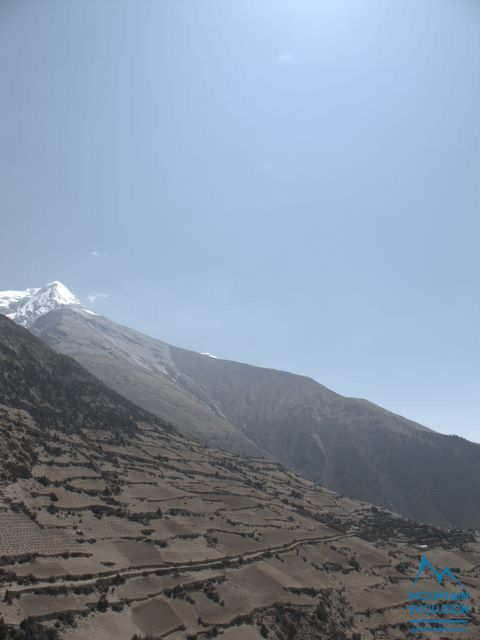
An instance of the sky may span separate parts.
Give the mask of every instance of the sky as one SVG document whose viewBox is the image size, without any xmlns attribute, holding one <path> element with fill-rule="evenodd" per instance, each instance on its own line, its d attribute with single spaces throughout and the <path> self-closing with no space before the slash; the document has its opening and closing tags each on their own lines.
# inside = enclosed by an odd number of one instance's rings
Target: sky
<svg viewBox="0 0 480 640">
<path fill-rule="evenodd" d="M 344 395 L 363 397 L 445 433 L 455 433 L 480 442 L 480 3 L 476 0 L 196 0 L 21 0 L 0 0 L 0 289 L 25 289 L 59 279 L 96 312 L 170 343 L 232 359 L 309 375 Z"/>
</svg>

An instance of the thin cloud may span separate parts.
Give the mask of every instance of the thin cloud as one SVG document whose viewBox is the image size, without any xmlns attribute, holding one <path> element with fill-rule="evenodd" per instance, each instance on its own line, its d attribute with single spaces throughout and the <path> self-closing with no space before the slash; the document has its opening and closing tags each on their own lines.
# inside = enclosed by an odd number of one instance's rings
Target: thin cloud
<svg viewBox="0 0 480 640">
<path fill-rule="evenodd" d="M 100 252 L 97 251 L 93 251 L 92 250 L 91 255 L 96 257 L 100 256 Z"/>
<path fill-rule="evenodd" d="M 283 52 L 278 56 L 277 60 L 280 65 L 290 65 L 294 63 L 295 62 L 295 58 L 292 52 Z"/>
<path fill-rule="evenodd" d="M 87 295 L 87 300 L 92 304 L 94 304 L 97 300 L 102 299 L 108 298 L 109 296 L 110 295 L 103 293 L 94 291 Z"/>
</svg>

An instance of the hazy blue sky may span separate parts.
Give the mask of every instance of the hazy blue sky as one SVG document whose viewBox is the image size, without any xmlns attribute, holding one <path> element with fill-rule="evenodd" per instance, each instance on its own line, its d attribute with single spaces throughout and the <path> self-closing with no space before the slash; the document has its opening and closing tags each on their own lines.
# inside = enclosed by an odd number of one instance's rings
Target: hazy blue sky
<svg viewBox="0 0 480 640">
<path fill-rule="evenodd" d="M 0 0 L 0 289 L 38 286 L 58 278 L 85 301 L 92 294 L 94 310 L 171 343 L 224 357 L 308 374 L 343 394 L 365 397 L 434 428 L 480 440 L 480 2 L 476 0 L 186 1 Z"/>
</svg>

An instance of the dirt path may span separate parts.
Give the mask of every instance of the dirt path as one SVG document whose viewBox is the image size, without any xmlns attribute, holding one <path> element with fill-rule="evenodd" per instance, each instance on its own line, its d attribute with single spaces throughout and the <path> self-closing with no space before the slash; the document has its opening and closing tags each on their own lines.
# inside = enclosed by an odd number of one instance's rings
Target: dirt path
<svg viewBox="0 0 480 640">
<path fill-rule="evenodd" d="M 26 593 L 34 593 L 47 588 L 54 589 L 58 587 L 73 588 L 78 586 L 94 584 L 99 580 L 118 576 L 132 578 L 152 574 L 168 575 L 176 571 L 199 571 L 207 569 L 218 569 L 223 567 L 225 562 L 232 563 L 241 561 L 246 562 L 258 561 L 273 554 L 280 554 L 287 553 L 304 544 L 314 544 L 322 542 L 330 542 L 354 536 L 354 532 L 332 536 L 314 537 L 299 539 L 285 545 L 270 547 L 257 551 L 234 556 L 227 556 L 211 560 L 204 560 L 180 564 L 168 563 L 116 570 L 97 574 L 93 578 L 73 580 L 58 579 L 54 583 L 45 581 L 17 589 L 7 588 L 12 597 Z M 7 589 L 2 589 L 2 597 Z"/>
</svg>

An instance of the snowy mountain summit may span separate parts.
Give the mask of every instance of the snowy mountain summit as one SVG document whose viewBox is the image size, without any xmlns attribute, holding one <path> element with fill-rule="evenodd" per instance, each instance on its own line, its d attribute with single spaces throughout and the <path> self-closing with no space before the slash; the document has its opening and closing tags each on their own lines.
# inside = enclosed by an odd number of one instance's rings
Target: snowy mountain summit
<svg viewBox="0 0 480 640">
<path fill-rule="evenodd" d="M 55 281 L 45 285 L 40 288 L 30 288 L 23 291 L 16 291 L 12 290 L 0 291 L 0 312 L 24 327 L 30 327 L 39 317 L 44 315 L 60 306 L 71 305 L 78 307 L 78 309 L 90 314 L 95 315 L 81 304 L 79 299 L 74 296 L 60 281 Z"/>
</svg>

